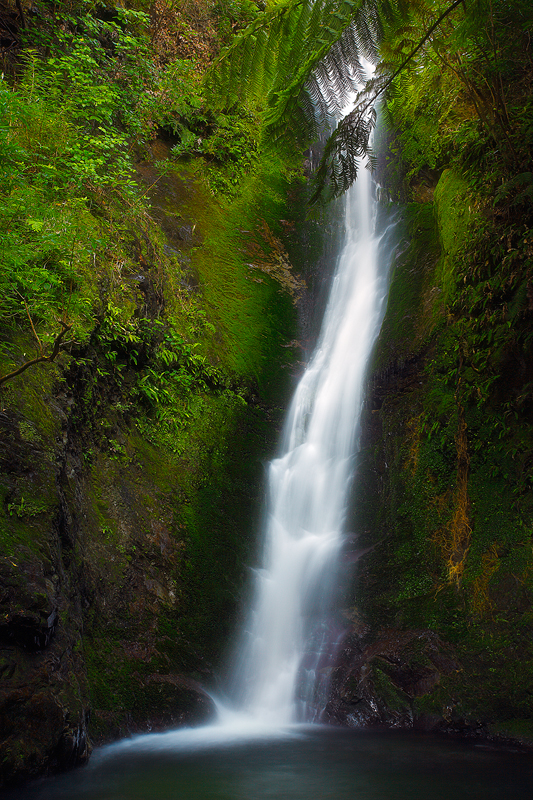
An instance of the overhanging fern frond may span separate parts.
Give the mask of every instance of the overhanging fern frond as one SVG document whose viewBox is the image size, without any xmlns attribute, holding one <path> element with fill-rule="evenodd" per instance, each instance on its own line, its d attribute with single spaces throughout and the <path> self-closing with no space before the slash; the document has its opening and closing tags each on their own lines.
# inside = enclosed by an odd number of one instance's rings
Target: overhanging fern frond
<svg viewBox="0 0 533 800">
<path fill-rule="evenodd" d="M 253 22 L 235 36 L 229 46 L 224 48 L 205 75 L 205 90 L 212 104 L 222 107 L 230 106 L 238 100 L 257 99 L 264 90 L 263 75 L 274 75 L 272 60 L 277 61 L 280 43 L 285 22 L 293 15 L 300 15 L 302 5 L 311 4 L 309 0 L 282 0 L 275 8 L 258 15 Z M 240 79 L 241 73 L 252 79 L 249 83 Z"/>
<path fill-rule="evenodd" d="M 302 93 L 312 93 L 311 83 L 319 87 L 324 99 L 329 106 L 331 115 L 336 115 L 345 106 L 348 95 L 352 92 L 354 79 L 361 73 L 361 56 L 367 56 L 367 49 L 361 49 L 359 38 L 351 28 L 355 19 L 373 4 L 373 0 L 345 0 L 341 4 L 334 0 L 316 0 L 306 36 L 306 57 L 291 81 L 282 90 L 274 86 L 269 96 L 269 108 L 266 121 L 269 138 L 276 138 L 281 135 L 297 113 Z M 312 127 L 317 128 L 318 117 Z M 327 125 L 327 117 L 322 122 Z"/>
<path fill-rule="evenodd" d="M 315 185 L 311 199 L 312 204 L 318 201 L 326 201 L 345 192 L 356 179 L 361 157 L 368 156 L 371 165 L 373 157 L 369 146 L 370 136 L 376 120 L 376 102 L 381 95 L 392 86 L 394 81 L 421 50 L 425 47 L 433 32 L 458 6 L 463 5 L 464 0 L 453 0 L 426 31 L 423 36 L 395 68 L 389 67 L 382 63 L 381 68 L 373 78 L 367 81 L 364 89 L 355 100 L 355 109 L 342 120 L 327 142 L 319 167 L 315 176 Z"/>
<path fill-rule="evenodd" d="M 284 0 L 273 9 L 260 15 L 243 31 L 239 33 L 213 64 L 206 77 L 206 88 L 212 104 L 228 107 L 237 101 L 261 105 L 267 100 L 269 136 L 277 136 L 289 116 L 296 108 L 299 96 L 309 76 L 339 40 L 362 8 L 370 8 L 374 0 Z M 352 33 L 337 51 L 337 63 L 341 62 L 340 55 L 350 56 L 350 61 L 359 62 L 359 52 L 354 53 L 365 38 Z M 337 86 L 342 86 L 341 71 L 337 71 Z M 345 70 L 344 83 L 351 77 Z M 332 64 L 324 69 L 332 71 Z M 368 48 L 361 53 L 366 57 Z"/>
</svg>

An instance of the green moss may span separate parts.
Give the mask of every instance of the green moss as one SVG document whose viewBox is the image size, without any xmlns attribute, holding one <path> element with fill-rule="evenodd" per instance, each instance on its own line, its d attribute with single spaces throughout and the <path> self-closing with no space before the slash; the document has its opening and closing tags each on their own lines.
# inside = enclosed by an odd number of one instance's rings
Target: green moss
<svg viewBox="0 0 533 800">
<path fill-rule="evenodd" d="M 519 739 L 529 743 L 533 742 L 533 719 L 513 719 L 490 726 L 491 732 L 496 734 Z"/>
<path fill-rule="evenodd" d="M 55 479 L 57 448 L 57 439 L 60 429 L 60 422 L 55 413 L 51 397 L 58 370 L 56 365 L 37 365 L 22 376 L 7 384 L 2 392 L 2 400 L 6 412 L 1 432 L 3 473 L 0 488 L 0 546 L 5 553 L 13 554 L 22 546 L 37 554 L 45 555 L 48 550 L 49 533 L 57 513 L 57 500 L 55 490 Z M 16 362 L 31 345 L 21 335 L 13 341 L 12 352 Z"/>
<path fill-rule="evenodd" d="M 533 563 L 531 540 L 533 501 L 528 466 L 532 450 L 531 422 L 524 402 L 527 377 L 516 354 L 525 317 L 518 311 L 515 334 L 501 320 L 501 303 L 513 296 L 521 267 L 509 272 L 502 254 L 501 269 L 492 264 L 493 253 L 501 253 L 497 233 L 484 226 L 480 200 L 457 174 L 446 170 L 435 193 L 436 220 L 441 253 L 439 264 L 430 204 L 411 206 L 410 243 L 395 270 L 372 378 L 373 391 L 363 428 L 354 528 L 361 532 L 360 546 L 373 548 L 362 558 L 353 595 L 367 620 L 374 626 L 432 630 L 455 647 L 462 670 L 442 681 L 429 697 L 415 701 L 415 711 L 459 718 L 506 721 L 531 719 L 532 644 L 530 635 Z M 466 522 L 460 542 L 452 538 L 459 510 Z M 461 561 L 459 575 L 449 569 Z"/>
<path fill-rule="evenodd" d="M 194 205 L 203 238 L 203 246 L 193 253 L 192 265 L 198 274 L 201 290 L 217 332 L 211 346 L 215 355 L 220 358 L 230 371 L 242 379 L 255 381 L 267 401 L 280 397 L 280 389 L 286 381 L 285 373 L 279 369 L 290 365 L 294 356 L 285 345 L 294 338 L 296 318 L 289 294 L 282 285 L 264 272 L 249 266 L 257 257 L 257 248 L 267 247 L 261 235 L 265 223 L 273 236 L 279 236 L 279 219 L 293 220 L 298 209 L 287 206 L 287 195 L 290 185 L 289 178 L 283 176 L 284 168 L 280 162 L 270 164 L 270 171 L 251 176 L 238 199 L 222 204 L 210 200 L 201 207 Z"/>
<path fill-rule="evenodd" d="M 83 648 L 88 680 L 91 692 L 91 701 L 95 707 L 103 711 L 118 711 L 125 712 L 135 707 L 139 699 L 132 687 L 132 662 L 125 657 L 123 652 L 119 652 L 117 645 L 106 637 L 106 639 L 85 639 Z M 139 665 L 135 664 L 137 670 Z"/>
<path fill-rule="evenodd" d="M 411 203 L 405 210 L 397 235 L 399 239 L 406 237 L 409 243 L 407 248 L 400 253 L 392 267 L 392 274 L 387 303 L 387 310 L 373 361 L 373 369 L 377 372 L 387 370 L 393 364 L 411 357 L 426 343 L 432 327 L 432 310 L 438 303 L 439 297 L 432 290 L 432 281 L 437 257 L 440 250 L 433 203 Z"/>
<path fill-rule="evenodd" d="M 23 439 L 34 444 L 45 443 L 48 447 L 52 446 L 59 427 L 59 422 L 50 403 L 54 385 L 60 377 L 60 369 L 56 363 L 38 364 L 30 368 L 22 375 L 14 378 L 0 389 L 4 405 L 10 408 L 16 408 L 20 416 L 19 432 Z M 35 343 L 25 335 L 15 333 L 9 339 L 10 359 L 0 358 L 0 374 L 5 374 L 36 355 Z"/>
<path fill-rule="evenodd" d="M 445 303 L 452 295 L 455 282 L 456 259 L 468 242 L 478 220 L 478 212 L 476 206 L 476 199 L 472 194 L 466 181 L 455 171 L 448 169 L 443 172 L 435 191 L 434 196 L 438 222 L 439 233 L 442 246 L 442 256 L 439 262 L 437 277 L 438 284 L 442 292 L 442 298 Z"/>
<path fill-rule="evenodd" d="M 14 521 L 9 518 L 0 518 L 0 548 L 2 552 L 11 555 L 15 554 L 21 546 L 27 548 L 31 551 L 39 555 L 46 553 L 46 549 L 47 537 L 44 535 L 46 531 L 43 525 L 27 524 L 18 521 Z M 51 522 L 48 517 L 47 522 Z"/>
<path fill-rule="evenodd" d="M 394 684 L 387 672 L 385 664 L 382 669 L 378 664 L 376 659 L 372 665 L 372 681 L 376 693 L 386 704 L 389 709 L 396 712 L 411 711 L 411 702 L 408 696 Z"/>
<path fill-rule="evenodd" d="M 195 649 L 203 649 L 211 660 L 216 660 L 233 626 L 233 620 L 245 577 L 245 564 L 249 562 L 253 541 L 254 521 L 259 515 L 258 500 L 263 479 L 263 459 L 269 448 L 273 448 L 275 433 L 271 421 L 261 409 L 245 407 L 233 419 L 225 432 L 232 447 L 212 448 L 203 472 L 210 477 L 201 483 L 188 503 L 182 505 L 177 525 L 187 532 L 185 555 L 185 575 L 181 577 L 187 587 L 184 597 L 184 613 L 179 622 L 179 629 Z"/>
</svg>

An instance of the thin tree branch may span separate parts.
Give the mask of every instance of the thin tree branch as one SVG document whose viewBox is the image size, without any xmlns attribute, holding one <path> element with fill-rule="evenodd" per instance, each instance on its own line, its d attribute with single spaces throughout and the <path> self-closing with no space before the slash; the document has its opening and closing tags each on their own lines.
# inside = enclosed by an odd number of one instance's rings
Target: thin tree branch
<svg viewBox="0 0 533 800">
<path fill-rule="evenodd" d="M 369 98 L 366 104 L 355 108 L 343 119 L 330 137 L 323 154 L 317 173 L 317 187 L 309 201 L 311 205 L 318 201 L 323 190 L 328 170 L 328 159 L 333 152 L 335 144 L 339 137 L 341 129 L 344 125 L 350 124 L 355 117 L 361 121 L 370 108 L 375 108 L 375 103 L 378 97 L 384 93 L 394 80 L 405 68 L 429 39 L 434 31 L 451 12 L 460 5 L 464 5 L 464 0 L 455 0 L 452 4 L 441 14 L 435 22 L 426 32 L 423 37 L 394 72 L 377 91 L 368 90 Z"/>
<path fill-rule="evenodd" d="M 464 5 L 464 0 L 455 0 L 439 17 L 433 25 L 428 30 L 424 36 L 393 74 L 375 94 L 363 109 L 361 113 L 365 112 L 369 106 L 373 104 L 378 97 L 391 85 L 393 81 L 404 69 L 431 36 L 434 31 L 449 14 L 459 5 Z"/>
<path fill-rule="evenodd" d="M 26 362 L 20 367 L 4 376 L 0 377 L 0 386 L 9 380 L 19 375 L 35 364 L 45 362 L 53 362 L 59 354 L 63 343 L 63 339 L 66 334 L 72 327 L 72 325 L 67 325 L 64 321 L 60 320 L 60 324 L 63 326 L 63 330 L 56 337 L 51 354 L 47 356 L 42 355 L 36 358 Z"/>
<path fill-rule="evenodd" d="M 22 299 L 32 330 L 38 345 L 38 349 L 40 356 L 43 356 L 43 349 L 42 344 L 38 336 L 34 326 L 28 306 L 26 300 L 22 294 L 17 291 L 18 296 Z"/>
</svg>

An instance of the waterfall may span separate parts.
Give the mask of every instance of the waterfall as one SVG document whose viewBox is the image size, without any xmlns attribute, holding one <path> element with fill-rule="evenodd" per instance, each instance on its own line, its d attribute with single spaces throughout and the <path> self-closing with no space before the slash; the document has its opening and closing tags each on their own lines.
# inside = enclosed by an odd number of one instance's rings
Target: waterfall
<svg viewBox="0 0 533 800">
<path fill-rule="evenodd" d="M 382 257 L 380 245 L 386 235 L 375 232 L 378 206 L 370 171 L 361 168 L 357 181 L 344 200 L 345 240 L 338 262 L 317 346 L 296 390 L 285 425 L 280 456 L 271 462 L 268 473 L 268 506 L 264 534 L 263 567 L 254 570 L 255 587 L 250 619 L 240 645 L 233 681 L 242 712 L 265 723 L 275 724 L 318 719 L 325 700 L 332 656 L 338 634 L 329 623 L 333 595 L 337 583 L 339 552 L 343 539 L 348 490 L 353 470 L 366 369 L 383 316 L 389 258 Z"/>
<path fill-rule="evenodd" d="M 211 724 L 125 739 L 102 750 L 102 761 L 115 754 L 192 753 L 223 747 L 224 759 L 231 758 L 230 748 L 244 743 L 289 740 L 300 735 L 301 727 L 289 724 L 319 720 L 328 699 L 329 677 L 343 631 L 332 620 L 339 580 L 339 555 L 345 536 L 348 494 L 353 472 L 366 373 L 371 352 L 382 321 L 386 297 L 394 224 L 380 224 L 376 190 L 368 171 L 361 168 L 358 180 L 343 199 L 345 240 L 337 263 L 317 347 L 298 385 L 287 416 L 278 458 L 270 462 L 268 476 L 268 506 L 264 530 L 262 566 L 254 570 L 254 593 L 248 620 L 237 648 L 230 689 L 232 704 L 217 696 L 218 719 Z M 245 791 L 237 796 L 255 796 L 254 791 Z"/>
</svg>

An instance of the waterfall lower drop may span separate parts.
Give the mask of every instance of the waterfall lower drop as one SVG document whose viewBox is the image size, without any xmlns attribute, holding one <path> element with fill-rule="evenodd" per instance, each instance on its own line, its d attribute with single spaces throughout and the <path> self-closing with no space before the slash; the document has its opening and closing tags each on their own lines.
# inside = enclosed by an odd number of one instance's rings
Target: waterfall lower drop
<svg viewBox="0 0 533 800">
<path fill-rule="evenodd" d="M 242 714 L 267 725 L 283 725 L 294 721 L 318 721 L 324 704 L 336 634 L 328 620 L 338 573 L 338 563 L 363 395 L 364 380 L 370 354 L 381 324 L 387 287 L 388 259 L 380 256 L 380 242 L 385 236 L 376 234 L 377 201 L 369 170 L 361 169 L 357 181 L 345 197 L 345 243 L 339 259 L 317 347 L 294 395 L 285 426 L 280 457 L 271 462 L 269 469 L 268 504 L 263 556 L 264 566 L 255 572 L 255 593 L 249 624 L 241 642 L 233 682 Z"/>
</svg>

